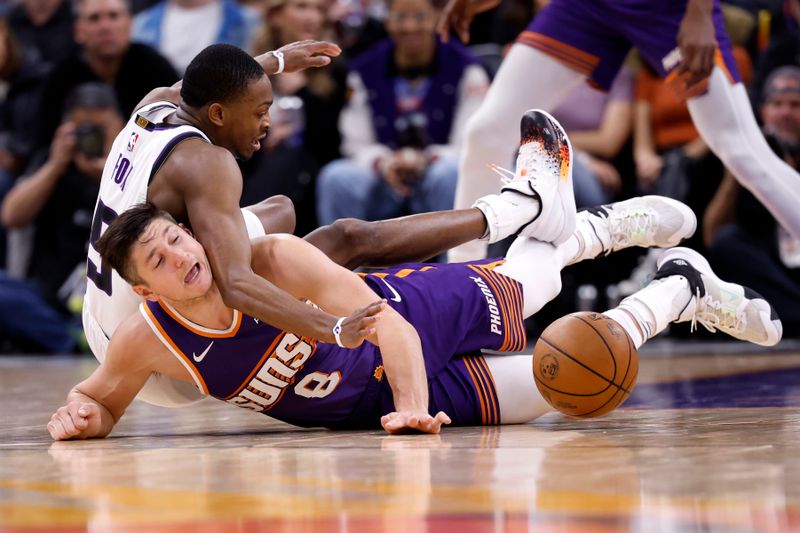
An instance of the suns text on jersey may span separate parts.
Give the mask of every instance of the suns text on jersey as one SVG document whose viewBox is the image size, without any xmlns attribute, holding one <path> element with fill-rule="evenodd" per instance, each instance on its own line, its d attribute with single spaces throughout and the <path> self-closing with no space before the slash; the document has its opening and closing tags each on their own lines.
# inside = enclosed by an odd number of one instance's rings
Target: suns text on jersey
<svg viewBox="0 0 800 533">
<path fill-rule="evenodd" d="M 316 350 L 316 341 L 300 337 L 287 332 L 278 338 L 272 350 L 267 352 L 263 365 L 238 394 L 226 401 L 238 406 L 256 411 L 264 411 L 275 405 L 280 399 L 288 387 L 293 384 L 296 374 L 302 370 L 306 362 Z"/>
</svg>

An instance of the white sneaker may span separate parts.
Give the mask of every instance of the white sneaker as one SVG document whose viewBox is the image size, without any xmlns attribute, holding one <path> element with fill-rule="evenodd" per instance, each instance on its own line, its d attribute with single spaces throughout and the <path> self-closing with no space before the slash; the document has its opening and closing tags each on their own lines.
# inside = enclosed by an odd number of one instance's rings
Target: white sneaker
<svg viewBox="0 0 800 533">
<path fill-rule="evenodd" d="M 634 198 L 616 203 L 586 209 L 578 213 L 577 231 L 581 233 L 592 257 L 609 254 L 632 246 L 668 248 L 678 245 L 681 241 L 693 235 L 697 226 L 697 220 L 693 211 L 683 203 L 670 198 L 652 195 Z"/>
<path fill-rule="evenodd" d="M 572 181 L 572 149 L 565 131 L 551 115 L 541 110 L 530 110 L 523 114 L 520 125 L 521 138 L 515 174 L 494 164 L 491 168 L 507 181 L 499 197 L 510 203 L 519 204 L 534 201 L 534 206 L 539 205 L 538 213 L 521 224 L 516 230 L 523 236 L 558 245 L 569 239 L 575 229 L 576 211 Z"/>
<path fill-rule="evenodd" d="M 782 325 L 775 311 L 765 299 L 753 290 L 738 284 L 722 281 L 715 275 L 706 259 L 693 250 L 686 248 L 674 248 L 664 252 L 659 260 L 655 280 L 671 276 L 681 276 L 688 281 L 691 294 L 684 308 L 679 310 L 677 323 L 692 321 L 692 331 L 698 322 L 711 332 L 719 330 L 735 338 L 752 342 L 759 345 L 770 346 L 777 344 L 782 336 Z"/>
</svg>

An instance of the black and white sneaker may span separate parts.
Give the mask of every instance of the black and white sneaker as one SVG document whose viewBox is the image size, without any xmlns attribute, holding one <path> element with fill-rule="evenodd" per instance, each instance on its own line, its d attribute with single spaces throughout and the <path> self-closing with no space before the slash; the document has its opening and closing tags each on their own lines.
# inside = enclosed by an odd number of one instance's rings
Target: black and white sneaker
<svg viewBox="0 0 800 533">
<path fill-rule="evenodd" d="M 682 276 L 688 281 L 690 293 L 687 300 L 676 298 L 673 305 L 683 307 L 675 309 L 679 318 L 675 322 L 691 322 L 693 331 L 698 322 L 711 332 L 719 330 L 735 338 L 752 342 L 759 345 L 770 346 L 777 344 L 782 338 L 782 325 L 774 309 L 764 298 L 754 291 L 741 285 L 723 281 L 716 276 L 705 258 L 693 250 L 686 248 L 673 248 L 664 252 L 658 262 L 658 269 L 654 281 L 671 276 Z"/>
<path fill-rule="evenodd" d="M 501 225 L 514 231 L 506 232 L 506 236 L 516 232 L 523 236 L 558 245 L 568 240 L 575 230 L 576 211 L 572 180 L 572 149 L 566 133 L 558 122 L 549 114 L 541 110 L 530 110 L 523 114 L 520 125 L 521 137 L 515 173 L 493 164 L 490 168 L 502 176 L 505 183 L 499 195 L 479 199 L 474 206 L 481 209 L 481 202 L 491 202 L 499 206 L 508 205 L 515 207 L 534 205 L 536 215 L 526 218 L 515 218 Z M 493 230 L 490 220 L 490 240 L 502 232 Z M 509 211 L 500 207 L 495 207 L 494 212 Z"/>
</svg>

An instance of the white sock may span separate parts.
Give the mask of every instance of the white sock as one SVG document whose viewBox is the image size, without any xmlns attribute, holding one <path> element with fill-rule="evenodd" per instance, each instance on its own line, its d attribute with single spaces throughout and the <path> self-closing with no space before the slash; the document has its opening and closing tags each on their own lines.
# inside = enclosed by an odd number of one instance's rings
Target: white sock
<svg viewBox="0 0 800 533">
<path fill-rule="evenodd" d="M 579 244 L 578 248 L 567 264 L 572 264 L 597 257 L 604 252 L 609 245 L 611 239 L 606 226 L 602 221 L 594 224 L 590 221 L 590 217 L 596 217 L 588 211 L 582 211 L 577 214 L 576 226 L 576 230 L 573 236 L 577 237 Z"/>
<path fill-rule="evenodd" d="M 681 314 L 694 304 L 687 280 L 681 276 L 671 276 L 660 280 L 653 281 L 646 287 L 622 301 L 617 308 L 605 312 L 604 314 L 619 323 L 629 334 L 637 349 L 647 340 L 653 337 L 662 331 L 671 323 L 677 320 Z"/>
</svg>

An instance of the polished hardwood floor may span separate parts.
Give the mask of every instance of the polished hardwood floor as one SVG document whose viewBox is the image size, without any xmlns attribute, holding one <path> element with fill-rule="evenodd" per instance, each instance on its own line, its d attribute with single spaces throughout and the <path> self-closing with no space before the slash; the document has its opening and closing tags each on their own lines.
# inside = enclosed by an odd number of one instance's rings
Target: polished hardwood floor
<svg viewBox="0 0 800 533">
<path fill-rule="evenodd" d="M 664 351 L 642 355 L 639 385 L 622 409 L 595 420 L 573 420 L 555 413 L 525 426 L 448 428 L 439 436 L 388 436 L 381 432 L 335 432 L 299 429 L 211 400 L 192 408 L 167 411 L 136 402 L 110 438 L 104 440 L 52 443 L 44 427 L 53 409 L 60 405 L 69 387 L 93 370 L 94 360 L 82 358 L 3 357 L 0 367 L 0 532 L 311 532 L 523 532 L 709 532 L 800 532 L 800 352 L 792 349 L 766 352 L 714 354 L 712 350 L 680 355 Z"/>
</svg>

